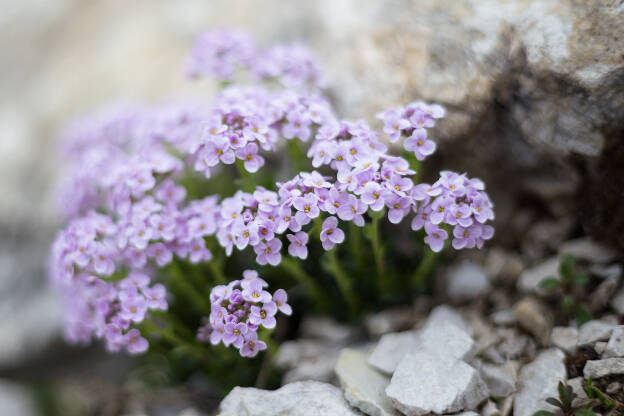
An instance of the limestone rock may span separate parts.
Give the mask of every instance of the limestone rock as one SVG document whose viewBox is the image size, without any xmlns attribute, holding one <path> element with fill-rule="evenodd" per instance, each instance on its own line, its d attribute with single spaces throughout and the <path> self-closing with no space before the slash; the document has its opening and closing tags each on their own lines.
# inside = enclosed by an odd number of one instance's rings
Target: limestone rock
<svg viewBox="0 0 624 416">
<path fill-rule="evenodd" d="M 398 412 L 394 408 L 386 395 L 385 390 L 390 383 L 390 379 L 376 371 L 367 364 L 366 352 L 349 349 L 343 349 L 336 364 L 335 371 L 343 390 L 345 399 L 354 407 L 371 416 L 387 416 L 394 415 L 398 416 Z"/>
<path fill-rule="evenodd" d="M 408 416 L 417 416 L 429 413 L 451 413 L 474 408 L 487 397 L 487 388 L 476 370 L 464 362 L 447 359 L 433 352 L 424 350 L 412 352 L 405 356 L 398 366 L 387 389 L 386 393 L 393 403 L 395 407 Z"/>
<path fill-rule="evenodd" d="M 0 410 L 3 415 L 20 416 L 32 416 L 38 414 L 37 410 L 30 393 L 25 389 L 18 385 L 8 381 L 0 380 Z"/>
<path fill-rule="evenodd" d="M 490 289 L 490 285 L 488 277 L 484 269 L 480 266 L 471 262 L 465 261 L 450 268 L 447 272 L 447 293 L 450 299 L 457 302 L 473 300 L 487 293 Z"/>
<path fill-rule="evenodd" d="M 412 330 L 396 333 L 392 333 L 382 336 L 377 345 L 369 357 L 368 362 L 370 365 L 387 374 L 392 374 L 403 357 L 416 345 L 418 338 L 418 331 Z"/>
<path fill-rule="evenodd" d="M 545 398 L 557 396 L 557 386 L 559 381 L 565 381 L 566 377 L 566 370 L 563 360 L 565 356 L 563 352 L 557 349 L 550 349 L 539 354 L 534 361 L 526 365 L 520 370 L 518 388 L 514 404 L 514 416 L 532 416 L 537 410 L 554 410 L 554 407 L 545 402 Z"/>
<path fill-rule="evenodd" d="M 583 370 L 583 374 L 585 378 L 599 378 L 614 375 L 624 375 L 624 358 L 606 358 L 608 359 L 596 360 L 591 360 L 587 361 Z"/>
<path fill-rule="evenodd" d="M 301 338 L 308 339 L 317 339 L 327 341 L 332 343 L 341 344 L 346 343 L 353 335 L 355 331 L 354 328 L 337 322 L 329 318 L 325 317 L 312 316 L 304 318 L 301 324 Z"/>
<path fill-rule="evenodd" d="M 296 381 L 313 380 L 325 382 L 329 382 L 333 380 L 334 374 L 333 369 L 335 365 L 341 346 L 326 341 L 306 339 L 297 340 L 285 342 L 281 345 L 276 355 L 275 360 L 277 366 L 285 371 L 283 383 L 291 383 Z"/>
<path fill-rule="evenodd" d="M 563 244 L 560 248 L 559 252 L 561 255 L 566 254 L 570 254 L 577 258 L 597 263 L 608 263 L 618 258 L 618 254 L 617 251 L 601 243 L 595 241 L 589 238 L 581 238 L 575 240 L 569 241 Z"/>
<path fill-rule="evenodd" d="M 377 337 L 391 332 L 395 332 L 408 329 L 414 326 L 418 318 L 416 314 L 415 308 L 409 307 L 397 307 L 366 316 L 364 324 L 369 335 Z"/>
<path fill-rule="evenodd" d="M 513 308 L 514 315 L 523 328 L 535 336 L 544 344 L 546 344 L 551 330 L 551 322 L 548 314 L 541 304 L 535 299 L 531 297 L 526 297 L 516 303 Z"/>
<path fill-rule="evenodd" d="M 575 349 L 578 344 L 579 334 L 577 329 L 572 327 L 554 327 L 551 332 L 550 339 L 552 345 L 558 347 L 566 352 L 571 353 Z"/>
<path fill-rule="evenodd" d="M 510 362 L 502 366 L 487 364 L 483 364 L 479 369 L 481 377 L 487 386 L 489 391 L 489 396 L 500 397 L 507 397 L 514 393 L 516 390 L 517 369 L 513 362 Z"/>
<path fill-rule="evenodd" d="M 607 345 L 603 354 L 603 357 L 607 358 L 610 357 L 624 357 L 624 326 L 619 326 L 614 329 Z"/>
<path fill-rule="evenodd" d="M 531 292 L 543 293 L 539 285 L 541 281 L 548 277 L 553 277 L 558 278 L 559 259 L 556 256 L 546 261 L 529 269 L 524 270 L 519 276 L 517 286 L 519 290 L 525 293 L 533 293 Z"/>
<path fill-rule="evenodd" d="M 235 387 L 225 398 L 221 403 L 218 416 L 270 416 L 274 415 L 311 416 L 355 416 L 359 414 L 349 406 L 343 397 L 340 389 L 332 385 L 313 381 L 306 381 L 288 384 L 275 391 L 270 391 L 253 388 L 247 388 Z"/>
<path fill-rule="evenodd" d="M 579 329 L 579 344 L 589 344 L 594 343 L 598 341 L 607 341 L 610 337 L 614 329 L 615 325 L 609 324 L 602 321 L 596 320 L 592 320 L 582 325 Z"/>
</svg>

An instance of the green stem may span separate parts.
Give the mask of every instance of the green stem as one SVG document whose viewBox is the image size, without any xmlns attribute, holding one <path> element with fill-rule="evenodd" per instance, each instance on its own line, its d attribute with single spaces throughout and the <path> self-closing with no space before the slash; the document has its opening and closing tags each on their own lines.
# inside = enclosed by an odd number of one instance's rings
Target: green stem
<svg viewBox="0 0 624 416">
<path fill-rule="evenodd" d="M 336 254 L 336 250 L 332 249 L 326 253 L 328 257 L 329 262 L 328 266 L 348 306 L 351 315 L 355 314 L 357 307 L 357 301 L 352 288 L 352 280 L 342 268 Z"/>
<path fill-rule="evenodd" d="M 235 163 L 240 177 L 242 181 L 243 185 L 243 190 L 247 192 L 252 192 L 255 190 L 256 186 L 252 175 L 245 169 L 243 160 L 237 159 Z"/>
<path fill-rule="evenodd" d="M 431 250 L 427 247 L 425 247 L 425 251 L 420 263 L 411 278 L 411 284 L 413 289 L 418 289 L 422 288 L 426 280 L 427 276 L 429 276 L 435 265 L 440 254 Z"/>
<path fill-rule="evenodd" d="M 303 270 L 299 262 L 289 257 L 283 257 L 279 266 L 291 275 L 305 287 L 306 292 L 314 298 L 315 302 L 323 306 L 326 304 L 326 297 L 313 278 Z"/>
<path fill-rule="evenodd" d="M 294 170 L 294 174 L 301 172 L 303 168 L 303 154 L 300 146 L 299 139 L 294 138 L 287 141 L 288 145 L 287 145 L 292 165 Z"/>
<path fill-rule="evenodd" d="M 214 279 L 217 284 L 227 284 L 227 279 L 222 269 L 218 263 L 214 261 L 208 261 L 208 266 L 210 269 Z"/>
<path fill-rule="evenodd" d="M 381 244 L 379 236 L 379 217 L 372 217 L 372 228 L 371 241 L 373 250 L 373 254 L 377 270 L 378 280 L 380 282 L 380 286 L 384 286 L 383 282 L 385 281 L 387 277 L 385 272 L 384 255 L 384 250 Z"/>
</svg>

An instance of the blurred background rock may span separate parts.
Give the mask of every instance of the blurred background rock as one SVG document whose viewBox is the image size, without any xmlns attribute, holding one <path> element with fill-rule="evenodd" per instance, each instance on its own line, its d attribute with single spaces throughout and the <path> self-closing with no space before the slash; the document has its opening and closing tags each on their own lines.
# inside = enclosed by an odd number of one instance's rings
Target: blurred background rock
<svg viewBox="0 0 624 416">
<path fill-rule="evenodd" d="M 183 77 L 185 56 L 194 37 L 208 27 L 236 25 L 249 30 L 263 43 L 301 41 L 309 45 L 325 65 L 329 93 L 343 117 L 374 117 L 375 113 L 387 107 L 419 99 L 445 104 L 449 114 L 436 133 L 441 149 L 429 168 L 464 170 L 485 180 L 496 207 L 499 246 L 519 252 L 529 264 L 556 250 L 561 241 L 586 233 L 624 248 L 624 4 L 621 0 L 559 1 L 515 0 L 457 0 L 379 1 L 343 0 L 296 1 L 110 0 L 0 0 L 0 32 L 0 317 L 0 377 L 10 380 L 0 382 L 0 414 L 33 414 L 32 392 L 45 404 L 45 380 L 66 380 L 65 385 L 102 393 L 102 387 L 117 382 L 128 365 L 123 357 L 106 358 L 98 349 L 69 349 L 59 340 L 60 308 L 58 300 L 46 285 L 45 265 L 49 244 L 59 224 L 54 199 L 54 179 L 63 162 L 55 157 L 55 136 L 66 120 L 120 99 L 150 102 L 184 96 L 209 97 L 208 86 L 187 83 Z M 146 411 L 145 405 L 135 403 L 128 411 Z M 86 403 L 82 409 L 96 409 L 98 404 Z M 125 409 L 104 409 L 112 414 Z"/>
</svg>

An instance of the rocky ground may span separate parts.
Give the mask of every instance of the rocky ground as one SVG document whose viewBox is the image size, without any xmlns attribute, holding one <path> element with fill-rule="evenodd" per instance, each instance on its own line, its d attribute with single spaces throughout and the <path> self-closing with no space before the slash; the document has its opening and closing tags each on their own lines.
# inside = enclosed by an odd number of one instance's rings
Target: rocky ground
<svg viewBox="0 0 624 416">
<path fill-rule="evenodd" d="M 327 69 L 328 91 L 342 115 L 373 118 L 380 109 L 421 98 L 446 105 L 448 116 L 435 133 L 441 149 L 429 169 L 450 168 L 483 178 L 497 207 L 497 239 L 482 251 L 459 259 L 438 274 L 433 297 L 414 299 L 414 305 L 365 317 L 363 328 L 349 328 L 327 320 L 310 319 L 301 326 L 300 338 L 284 343 L 275 359 L 284 371 L 284 387 L 273 393 L 236 388 L 221 405 L 221 414 L 267 414 L 269 408 L 293 414 L 382 414 L 475 411 L 485 414 L 528 414 L 548 407 L 543 398 L 556 395 L 557 382 L 565 378 L 583 400 L 580 384 L 591 377 L 599 390 L 622 403 L 622 316 L 624 308 L 622 281 L 624 158 L 624 3 L 611 0 L 468 0 L 378 1 L 259 2 L 195 1 L 4 1 L 0 18 L 0 58 L 5 64 L 0 70 L 0 117 L 4 130 L 0 145 L 0 396 L 1 414 L 29 415 L 49 399 L 48 383 L 59 387 L 63 400 L 90 414 L 196 414 L 217 407 L 219 398 L 200 382 L 161 392 L 145 392 L 131 385 L 118 386 L 131 367 L 126 357 L 109 357 L 96 348 L 72 349 L 61 343 L 59 301 L 44 282 L 47 249 L 59 222 L 55 212 L 53 183 L 60 161 L 54 157 L 55 134 L 67 118 L 115 100 L 158 100 L 180 96 L 205 96 L 211 89 L 186 84 L 181 76 L 185 52 L 193 37 L 208 27 L 238 25 L 248 29 L 263 42 L 298 40 L 310 45 Z M 574 254 L 590 281 L 564 289 L 566 294 L 582 301 L 593 320 L 580 326 L 571 315 L 562 312 L 561 298 L 539 287 L 544 277 L 555 275 L 565 252 Z M 301 398 L 305 405 L 296 406 L 291 397 Z"/>
<path fill-rule="evenodd" d="M 450 414 L 512 415 L 530 416 L 540 410 L 556 410 L 545 399 L 558 396 L 558 382 L 565 382 L 578 394 L 573 405 L 580 407 L 595 407 L 597 413 L 618 415 L 624 411 L 624 286 L 622 282 L 622 266 L 615 252 L 589 239 L 567 241 L 559 254 L 529 269 L 514 255 L 494 248 L 483 259 L 466 260 L 448 268 L 444 274 L 434 304 L 442 303 L 427 312 L 420 304 L 433 299 L 415 300 L 414 306 L 385 311 L 366 318 L 366 333 L 328 321 L 315 321 L 314 328 L 303 325 L 301 338 L 282 345 L 277 355 L 277 362 L 286 370 L 283 388 L 274 392 L 252 389 L 236 388 L 221 404 L 219 415 L 295 414 L 300 415 L 333 414 L 401 415 Z M 560 306 L 539 284 L 545 278 L 558 275 L 559 260 L 567 253 L 573 253 L 591 272 L 591 290 L 582 297 L 595 317 L 581 325 L 563 313 Z M 582 387 L 590 380 L 616 407 L 609 409 L 599 402 L 590 400 Z M 294 393 L 305 396 L 305 407 L 287 398 Z"/>
</svg>

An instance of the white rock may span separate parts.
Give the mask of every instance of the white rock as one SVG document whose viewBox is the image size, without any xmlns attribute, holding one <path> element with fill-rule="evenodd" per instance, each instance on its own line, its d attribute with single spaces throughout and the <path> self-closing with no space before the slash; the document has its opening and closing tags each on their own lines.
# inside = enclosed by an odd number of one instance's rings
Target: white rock
<svg viewBox="0 0 624 416">
<path fill-rule="evenodd" d="M 610 302 L 611 306 L 615 309 L 618 314 L 624 314 L 624 288 L 622 288 L 614 297 Z"/>
<path fill-rule="evenodd" d="M 297 381 L 310 380 L 314 380 L 324 382 L 329 382 L 333 380 L 334 374 L 333 370 L 341 348 L 340 346 L 326 341 L 305 339 L 299 339 L 299 340 L 284 342 L 280 347 L 275 357 L 276 365 L 280 368 L 285 371 L 282 382 L 285 384 Z"/>
<path fill-rule="evenodd" d="M 582 325 L 579 329 L 579 345 L 588 344 L 594 343 L 598 341 L 607 341 L 610 337 L 616 325 L 609 324 L 602 321 L 596 320 L 592 320 Z"/>
<path fill-rule="evenodd" d="M 377 337 L 391 332 L 395 332 L 413 327 L 416 323 L 417 319 L 415 308 L 409 307 L 397 307 L 366 316 L 364 322 L 367 332 L 372 336 Z"/>
<path fill-rule="evenodd" d="M 472 336 L 473 331 L 461 314 L 451 307 L 447 305 L 440 305 L 432 310 L 428 317 L 426 322 L 424 326 L 436 326 L 446 322 L 451 323 L 463 330 L 468 334 Z"/>
<path fill-rule="evenodd" d="M 468 261 L 464 261 L 455 266 L 450 268 L 447 272 L 447 277 L 446 281 L 447 287 L 447 293 L 451 300 L 459 302 L 462 301 L 473 300 L 487 293 L 490 289 L 490 285 L 488 277 L 484 269 L 480 266 L 474 263 Z"/>
<path fill-rule="evenodd" d="M 550 339 L 552 345 L 557 347 L 569 353 L 573 351 L 578 344 L 579 334 L 577 329 L 572 327 L 554 327 L 551 332 Z"/>
<path fill-rule="evenodd" d="M 500 416 L 500 411 L 497 406 L 492 400 L 488 400 L 481 410 L 481 416 Z"/>
<path fill-rule="evenodd" d="M 594 350 L 601 356 L 605 351 L 607 346 L 607 342 L 601 341 L 594 343 Z"/>
<path fill-rule="evenodd" d="M 444 322 L 438 325 L 428 325 L 420 332 L 418 340 L 413 350 L 423 350 L 428 351 L 444 360 L 460 360 L 469 361 L 476 355 L 477 346 L 475 342 L 466 332 L 449 322 Z"/>
<path fill-rule="evenodd" d="M 619 326 L 614 329 L 607 345 L 603 354 L 603 358 L 616 357 L 624 357 L 624 326 Z"/>
<path fill-rule="evenodd" d="M 563 352 L 558 349 L 549 349 L 541 353 L 530 363 L 526 365 L 521 369 L 519 374 L 518 391 L 515 398 L 514 405 L 514 416 L 532 416 L 537 410 L 546 410 L 555 411 L 554 407 L 545 402 L 545 398 L 558 396 L 557 387 L 559 381 L 565 381 L 566 377 L 566 369 L 563 361 L 565 356 Z"/>
<path fill-rule="evenodd" d="M 451 413 L 474 408 L 487 397 L 487 388 L 476 370 L 464 362 L 444 358 L 430 351 L 415 351 L 408 354 L 399 364 L 386 391 L 386 393 L 397 409 L 409 416 L 417 416 L 429 413 Z"/>
<path fill-rule="evenodd" d="M 329 318 L 312 316 L 304 319 L 301 325 L 301 338 L 308 339 L 318 339 L 340 344 L 344 344 L 353 336 L 354 330 L 352 327 L 339 323 Z"/>
<path fill-rule="evenodd" d="M 428 338 L 424 341 L 428 346 L 432 343 L 439 343 L 438 339 L 456 338 L 449 343 L 448 348 L 457 348 L 461 349 L 452 354 L 447 348 L 447 353 L 454 355 L 459 354 L 467 357 L 476 352 L 473 341 L 469 341 L 472 331 L 461 315 L 452 308 L 445 305 L 441 305 L 433 309 L 422 329 L 387 334 L 383 335 L 368 359 L 368 363 L 377 369 L 387 374 L 392 374 L 400 360 L 409 352 L 419 347 L 420 333 L 427 332 Z M 440 332 L 443 327 L 445 332 Z"/>
<path fill-rule="evenodd" d="M 588 397 L 587 396 L 583 387 L 583 386 L 585 382 L 584 377 L 580 376 L 571 379 L 567 381 L 567 384 L 572 387 L 573 391 L 573 392 L 577 394 L 577 399 L 585 399 Z"/>
<path fill-rule="evenodd" d="M 398 415 L 391 402 L 385 394 L 385 390 L 390 382 L 389 378 L 379 373 L 367 364 L 367 355 L 365 352 L 351 349 L 343 349 L 340 354 L 335 369 L 336 374 L 342 387 L 345 399 L 354 407 L 371 416 L 381 416 Z"/>
<path fill-rule="evenodd" d="M 599 378 L 612 375 L 624 375 L 624 358 L 606 358 L 608 359 L 596 360 L 590 360 L 586 362 L 583 372 L 584 378 Z"/>
<path fill-rule="evenodd" d="M 495 325 L 500 326 L 510 326 L 516 324 L 517 320 L 513 313 L 513 310 L 509 309 L 504 309 L 495 312 L 491 314 L 489 318 Z"/>
<path fill-rule="evenodd" d="M 359 414 L 351 408 L 345 400 L 340 389 L 332 385 L 313 381 L 299 382 L 286 385 L 275 391 L 270 391 L 253 388 L 247 388 L 235 387 L 225 398 L 221 403 L 218 416 L 276 416 L 280 415 L 299 416 L 355 416 Z"/>
<path fill-rule="evenodd" d="M 569 254 L 577 258 L 599 263 L 608 263 L 617 258 L 619 253 L 613 249 L 598 242 L 594 241 L 589 238 L 581 238 L 574 240 L 568 241 L 562 244 L 559 250 L 560 255 Z"/>
<path fill-rule="evenodd" d="M 541 281 L 548 277 L 558 277 L 559 260 L 556 256 L 542 263 L 529 269 L 524 270 L 520 275 L 518 279 L 517 286 L 519 290 L 525 293 L 531 293 L 535 292 L 540 293 L 544 292 L 538 287 Z"/>
<path fill-rule="evenodd" d="M 372 366 L 387 374 L 392 374 L 401 360 L 417 343 L 419 331 L 411 330 L 402 332 L 383 335 L 374 349 L 368 359 L 368 363 Z"/>
<path fill-rule="evenodd" d="M 4 415 L 19 416 L 32 416 L 38 414 L 31 396 L 27 390 L 16 384 L 4 380 L 0 380 L 0 414 Z"/>
<path fill-rule="evenodd" d="M 512 362 L 502 366 L 489 364 L 483 364 L 479 369 L 481 377 L 487 386 L 489 391 L 489 395 L 495 397 L 507 397 L 516 391 L 516 380 L 517 378 L 516 369 Z"/>
<path fill-rule="evenodd" d="M 520 326 L 538 338 L 541 342 L 545 344 L 547 343 L 551 328 L 551 324 L 548 313 L 537 300 L 531 297 L 525 297 L 516 303 L 513 308 L 514 315 L 519 322 Z"/>
</svg>

